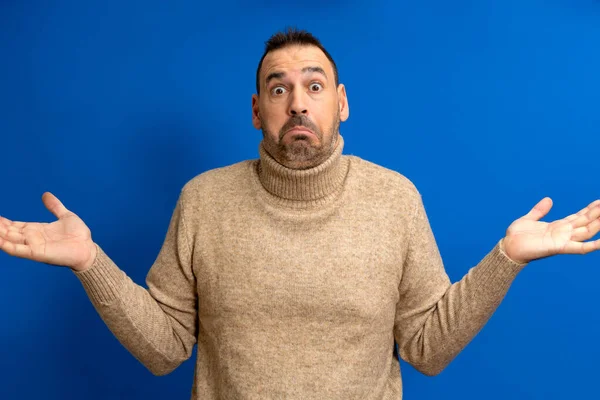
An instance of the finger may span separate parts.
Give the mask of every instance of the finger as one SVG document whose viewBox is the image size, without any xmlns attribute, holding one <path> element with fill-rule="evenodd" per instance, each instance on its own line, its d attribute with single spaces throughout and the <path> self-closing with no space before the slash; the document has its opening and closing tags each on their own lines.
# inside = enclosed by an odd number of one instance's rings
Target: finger
<svg viewBox="0 0 600 400">
<path fill-rule="evenodd" d="M 600 217 L 600 205 L 589 209 L 589 211 L 576 217 L 569 222 L 572 224 L 573 228 L 579 228 L 587 225 L 591 222 L 595 220 Z"/>
<path fill-rule="evenodd" d="M 8 226 L 17 225 L 22 225 L 26 223 L 24 222 L 11 221 L 10 219 L 4 217 L 0 217 L 0 225 Z"/>
<path fill-rule="evenodd" d="M 0 225 L 0 237 L 3 238 L 7 235 L 9 231 L 8 227 L 4 226 L 5 225 Z"/>
<path fill-rule="evenodd" d="M 578 224 L 585 220 L 580 218 L 583 216 L 588 215 L 590 221 L 600 216 L 600 201 L 597 200 L 591 204 L 587 207 L 574 214 L 569 215 L 569 216 L 564 218 L 565 221 L 572 222 L 578 219 Z"/>
<path fill-rule="evenodd" d="M 600 250 L 600 239 L 596 240 L 587 242 L 579 242 L 569 241 L 566 246 L 562 249 L 561 254 L 586 254 L 596 250 Z"/>
<path fill-rule="evenodd" d="M 47 209 L 59 219 L 69 214 L 70 212 L 56 196 L 49 192 L 45 192 L 42 196 L 42 200 Z"/>
<path fill-rule="evenodd" d="M 9 226 L 13 226 L 22 227 L 26 225 L 28 223 L 24 222 L 16 221 L 12 221 L 4 217 L 1 217 L 0 215 L 0 225 Z"/>
<path fill-rule="evenodd" d="M 590 239 L 597 234 L 600 230 L 600 219 L 596 219 L 591 222 L 585 226 L 574 229 L 572 234 L 571 239 L 575 241 L 582 241 Z"/>
<path fill-rule="evenodd" d="M 585 214 L 594 208 L 599 207 L 600 207 L 600 200 L 595 200 L 587 206 L 576 213 L 572 214 L 565 218 L 565 219 L 570 220 L 576 219 L 577 217 Z"/>
<path fill-rule="evenodd" d="M 9 232 L 24 234 L 27 229 L 28 228 L 35 229 L 35 224 L 29 223 L 14 223 L 10 225 L 0 225 Z"/>
<path fill-rule="evenodd" d="M 600 199 L 599 199 L 592 202 L 586 207 L 579 211 L 577 214 L 583 214 L 595 207 L 600 206 Z"/>
<path fill-rule="evenodd" d="M 28 245 L 21 244 L 17 244 L 7 241 L 0 239 L 0 249 L 12 256 L 23 258 L 31 258 L 32 251 Z"/>
<path fill-rule="evenodd" d="M 540 201 L 532 208 L 530 212 L 523 217 L 525 219 L 538 221 L 547 214 L 552 207 L 553 203 L 551 198 L 545 197 Z"/>
<path fill-rule="evenodd" d="M 7 241 L 17 244 L 25 244 L 25 237 L 26 236 L 21 233 L 9 230 L 2 226 L 0 226 L 0 238 Z"/>
<path fill-rule="evenodd" d="M 596 219 L 596 218 L 600 217 L 600 203 L 593 206 L 587 207 L 588 211 L 582 214 L 588 216 L 590 220 Z"/>
<path fill-rule="evenodd" d="M 19 227 L 15 225 L 12 225 L 8 226 L 4 226 L 5 229 L 10 232 L 21 233 L 23 233 L 26 226 L 26 225 Z"/>
</svg>

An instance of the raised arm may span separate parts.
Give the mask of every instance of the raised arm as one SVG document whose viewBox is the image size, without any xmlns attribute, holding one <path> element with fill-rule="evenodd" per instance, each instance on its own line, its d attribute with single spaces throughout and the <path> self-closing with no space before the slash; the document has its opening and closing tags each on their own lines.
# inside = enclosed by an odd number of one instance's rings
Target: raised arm
<svg viewBox="0 0 600 400">
<path fill-rule="evenodd" d="M 90 231 L 80 218 L 70 211 L 52 194 L 46 192 L 42 198 L 46 207 L 59 219 L 51 224 L 14 222 L 3 217 L 0 221 L 0 248 L 8 254 L 50 264 L 70 267 L 82 283 L 95 308 L 108 327 L 126 348 L 155 375 L 165 375 L 190 357 L 197 335 L 196 285 L 191 263 L 191 246 L 186 235 L 182 196 L 177 203 L 162 247 L 146 278 L 148 289 L 134 283 L 91 239 Z"/>
<path fill-rule="evenodd" d="M 446 273 L 420 195 L 418 195 L 409 232 L 410 241 L 402 279 L 399 289 L 400 297 L 397 307 L 395 325 L 395 338 L 399 345 L 401 357 L 423 373 L 433 375 L 438 373 L 467 345 L 486 323 L 501 302 L 518 272 L 529 262 L 557 254 L 585 254 L 600 249 L 600 240 L 587 241 L 600 231 L 600 200 L 596 200 L 576 213 L 549 223 L 540 221 L 552 208 L 552 200 L 547 197 L 538 202 L 527 214 L 516 220 L 508 228 L 505 237 L 499 240 L 492 250 L 458 282 L 451 284 Z"/>
<path fill-rule="evenodd" d="M 501 250 L 499 241 L 489 253 L 458 282 L 451 284 L 446 272 L 420 196 L 418 195 L 409 232 L 410 239 L 408 253 L 403 268 L 402 280 L 399 288 L 400 296 L 397 306 L 394 332 L 399 348 L 400 356 L 418 370 L 427 375 L 434 375 L 442 371 L 473 338 L 486 323 L 502 300 L 515 277 L 525 264 L 517 263 L 512 260 Z"/>
</svg>

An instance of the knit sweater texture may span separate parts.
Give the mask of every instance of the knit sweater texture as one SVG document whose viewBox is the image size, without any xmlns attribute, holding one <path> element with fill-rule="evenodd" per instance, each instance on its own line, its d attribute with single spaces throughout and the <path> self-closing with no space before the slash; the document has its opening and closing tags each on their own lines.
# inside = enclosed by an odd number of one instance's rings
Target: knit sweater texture
<svg viewBox="0 0 600 400">
<path fill-rule="evenodd" d="M 513 261 L 499 248 L 500 239 L 489 253 L 460 280 L 452 285 L 445 270 L 420 194 L 413 183 L 403 175 L 354 156 L 342 154 L 344 140 L 340 135 L 334 152 L 322 165 L 306 170 L 290 170 L 277 162 L 259 145 L 259 158 L 204 172 L 187 182 L 180 192 L 162 247 L 147 276 L 147 289 L 135 283 L 96 244 L 98 252 L 92 268 L 76 273 L 100 317 L 124 346 L 155 375 L 166 375 L 191 356 L 194 345 L 198 345 L 191 399 L 402 399 L 402 383 L 398 360 L 394 355 L 394 341 L 398 344 L 400 357 L 426 375 L 436 375 L 472 340 L 500 304 L 514 278 L 525 265 Z"/>
</svg>

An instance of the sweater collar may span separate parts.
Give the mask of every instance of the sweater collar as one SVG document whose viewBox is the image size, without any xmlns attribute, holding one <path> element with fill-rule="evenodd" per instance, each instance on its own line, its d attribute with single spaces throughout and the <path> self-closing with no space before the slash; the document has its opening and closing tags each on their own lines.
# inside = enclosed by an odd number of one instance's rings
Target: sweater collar
<svg viewBox="0 0 600 400">
<path fill-rule="evenodd" d="M 340 134 L 337 141 L 336 147 L 330 157 L 318 166 L 309 169 L 299 170 L 288 168 L 276 161 L 265 149 L 262 140 L 259 146 L 259 152 L 260 158 L 258 168 L 259 179 L 265 189 L 272 194 L 285 200 L 308 201 L 323 199 L 337 193 L 342 186 L 348 169 L 348 160 L 342 154 L 344 142 Z"/>
</svg>

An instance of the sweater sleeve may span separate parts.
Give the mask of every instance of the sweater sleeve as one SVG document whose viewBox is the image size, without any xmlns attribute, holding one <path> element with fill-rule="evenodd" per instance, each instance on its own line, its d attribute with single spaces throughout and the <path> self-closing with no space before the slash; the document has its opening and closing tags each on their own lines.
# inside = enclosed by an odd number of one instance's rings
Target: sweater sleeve
<svg viewBox="0 0 600 400">
<path fill-rule="evenodd" d="M 489 319 L 504 297 L 516 276 L 526 264 L 520 264 L 513 261 L 499 248 L 499 240 L 490 252 L 458 282 L 451 284 L 447 274 L 425 211 L 421 195 L 418 194 L 411 223 L 408 232 L 408 248 L 399 289 L 399 300 L 397 304 L 394 331 L 395 338 L 398 344 L 400 357 L 425 375 L 435 375 L 442 371 L 475 336 Z"/>
<path fill-rule="evenodd" d="M 197 305 L 196 282 L 192 267 L 191 248 L 186 229 L 182 196 L 180 196 L 171 219 L 163 245 L 146 278 L 148 289 L 134 283 L 104 252 L 99 246 L 97 256 L 91 268 L 81 272 L 74 272 L 81 282 L 95 308 L 108 327 L 121 343 L 143 364 L 155 375 L 164 375 L 171 372 L 190 357 L 197 337 Z"/>
</svg>

